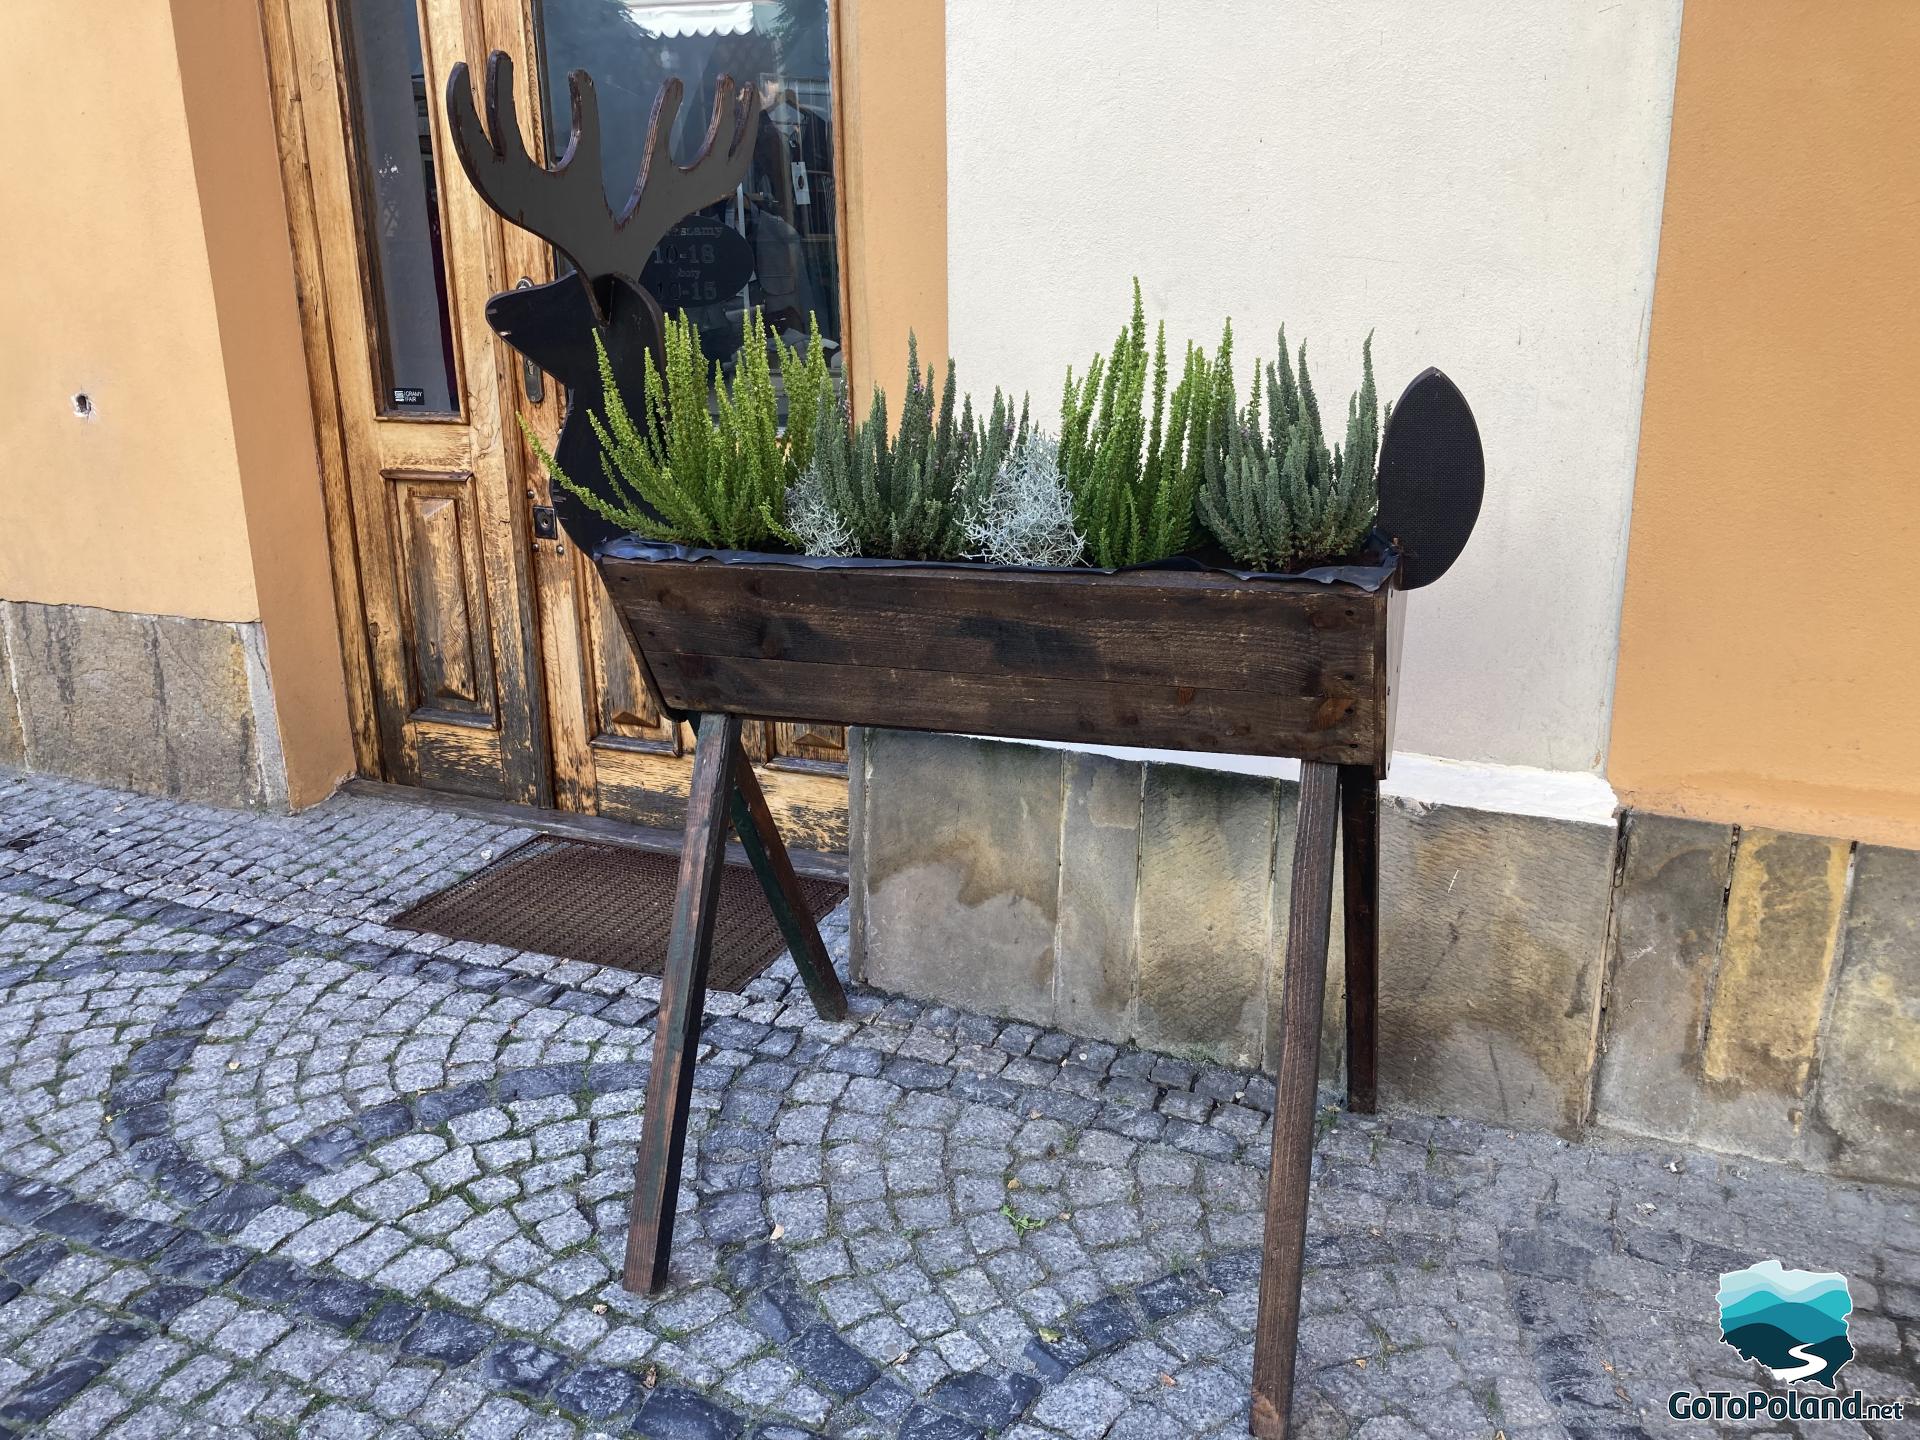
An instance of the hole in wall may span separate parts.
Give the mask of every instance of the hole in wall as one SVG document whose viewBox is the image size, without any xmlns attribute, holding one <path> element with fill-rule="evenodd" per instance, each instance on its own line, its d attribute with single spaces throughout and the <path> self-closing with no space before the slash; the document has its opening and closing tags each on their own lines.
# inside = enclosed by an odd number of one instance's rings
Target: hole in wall
<svg viewBox="0 0 1920 1440">
<path fill-rule="evenodd" d="M 80 418 L 90 418 L 94 411 L 93 401 L 86 392 L 78 392 L 72 398 L 73 413 Z"/>
</svg>

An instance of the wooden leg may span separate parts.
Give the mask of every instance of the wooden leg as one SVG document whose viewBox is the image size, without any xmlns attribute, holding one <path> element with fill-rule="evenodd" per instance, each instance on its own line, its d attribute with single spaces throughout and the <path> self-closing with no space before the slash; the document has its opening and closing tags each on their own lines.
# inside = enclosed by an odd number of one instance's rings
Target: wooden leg
<svg viewBox="0 0 1920 1440">
<path fill-rule="evenodd" d="M 1313 1140 L 1320 1036 L 1330 918 L 1339 780 L 1335 766 L 1307 761 L 1302 765 L 1281 1009 L 1281 1039 L 1253 1372 L 1252 1433 L 1264 1440 L 1285 1440 L 1292 1395 Z"/>
<path fill-rule="evenodd" d="M 666 1283 L 685 1142 L 685 1135 L 727 827 L 727 799 L 742 722 L 734 715 L 706 715 L 699 723 L 671 932 L 663 973 L 661 1003 L 653 1041 L 650 1079 L 638 1160 L 623 1280 L 628 1291 L 657 1291 Z"/>
<path fill-rule="evenodd" d="M 846 998 L 749 760 L 743 750 L 735 746 L 731 811 L 733 827 L 757 875 L 818 1015 L 827 1020 L 845 1020 L 848 1011 Z"/>
<path fill-rule="evenodd" d="M 1379 844 L 1378 780 L 1369 766 L 1341 766 L 1339 778 L 1343 876 L 1347 1053 L 1347 1109 L 1356 1113 L 1373 1114 L 1378 1106 L 1376 1085 Z"/>
</svg>

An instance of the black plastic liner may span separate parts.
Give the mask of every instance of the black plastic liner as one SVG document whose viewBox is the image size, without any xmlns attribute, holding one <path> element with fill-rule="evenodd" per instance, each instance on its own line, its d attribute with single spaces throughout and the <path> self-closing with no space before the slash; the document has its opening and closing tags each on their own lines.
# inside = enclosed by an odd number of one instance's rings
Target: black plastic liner
<svg viewBox="0 0 1920 1440">
<path fill-rule="evenodd" d="M 1183 556 L 1117 569 L 1086 566 L 1015 566 L 964 560 L 912 560 L 870 557 L 827 557 L 778 552 L 708 549 L 626 535 L 606 541 L 593 552 L 598 560 L 713 562 L 724 564 L 786 565 L 809 569 L 951 569 L 1073 575 L 1166 571 L 1214 573 L 1249 581 L 1285 580 L 1351 584 L 1367 592 L 1377 591 L 1393 577 L 1401 562 L 1399 551 L 1375 533 L 1360 559 L 1346 564 L 1318 566 L 1295 572 L 1280 573 L 1243 570 L 1195 556 Z"/>
</svg>

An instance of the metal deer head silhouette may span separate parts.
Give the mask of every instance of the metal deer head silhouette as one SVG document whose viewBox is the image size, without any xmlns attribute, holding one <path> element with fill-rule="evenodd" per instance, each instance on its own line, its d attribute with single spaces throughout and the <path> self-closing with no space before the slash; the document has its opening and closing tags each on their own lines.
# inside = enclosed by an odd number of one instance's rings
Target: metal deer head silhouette
<svg viewBox="0 0 1920 1440">
<path fill-rule="evenodd" d="M 487 62 L 484 126 L 476 109 L 469 69 L 462 61 L 449 74 L 446 95 L 449 128 L 462 168 L 483 200 L 506 220 L 549 242 L 575 267 L 573 276 L 494 295 L 485 309 L 489 324 L 515 351 L 566 386 L 572 398 L 554 457 L 568 474 L 586 480 L 598 474 L 598 448 L 584 413 L 601 408 L 601 383 L 592 334 L 597 330 L 617 375 L 638 377 L 645 351 L 660 358 L 664 342 L 663 308 L 642 282 L 642 272 L 665 235 L 686 217 L 731 195 L 747 174 L 762 113 L 757 88 L 721 77 L 704 139 L 691 165 L 679 166 L 670 155 L 671 137 L 684 93 L 678 78 L 663 84 L 651 112 L 643 160 L 631 194 L 616 215 L 603 184 L 600 116 L 593 81 L 584 70 L 570 73 L 571 124 L 569 140 L 558 162 L 549 167 L 529 154 L 517 115 L 512 57 L 494 50 Z M 566 495 L 554 496 L 575 545 L 589 548 L 613 533 L 610 526 Z"/>
</svg>

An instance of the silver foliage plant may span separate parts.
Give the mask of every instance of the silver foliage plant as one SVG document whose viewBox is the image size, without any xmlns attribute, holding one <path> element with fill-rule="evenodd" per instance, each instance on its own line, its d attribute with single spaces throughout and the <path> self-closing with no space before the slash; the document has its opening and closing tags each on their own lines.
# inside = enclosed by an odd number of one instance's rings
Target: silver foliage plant
<svg viewBox="0 0 1920 1440">
<path fill-rule="evenodd" d="M 1081 561 L 1085 540 L 1074 524 L 1073 502 L 1059 465 L 1058 441 L 1035 430 L 1026 434 L 998 466 L 988 493 L 964 525 L 967 558 L 1011 566 L 1073 566 Z"/>
<path fill-rule="evenodd" d="M 849 523 L 830 501 L 817 457 L 786 491 L 784 526 L 792 543 L 802 554 L 831 557 L 853 556 L 859 553 L 857 539 Z"/>
</svg>

